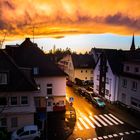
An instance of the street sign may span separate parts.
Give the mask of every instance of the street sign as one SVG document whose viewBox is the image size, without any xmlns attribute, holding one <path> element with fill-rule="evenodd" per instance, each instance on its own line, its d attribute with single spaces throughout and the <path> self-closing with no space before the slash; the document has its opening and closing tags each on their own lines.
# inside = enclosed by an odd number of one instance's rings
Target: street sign
<svg viewBox="0 0 140 140">
<path fill-rule="evenodd" d="M 69 99 L 69 102 L 73 102 L 74 100 L 73 96 L 72 98 L 71 96 Z"/>
</svg>

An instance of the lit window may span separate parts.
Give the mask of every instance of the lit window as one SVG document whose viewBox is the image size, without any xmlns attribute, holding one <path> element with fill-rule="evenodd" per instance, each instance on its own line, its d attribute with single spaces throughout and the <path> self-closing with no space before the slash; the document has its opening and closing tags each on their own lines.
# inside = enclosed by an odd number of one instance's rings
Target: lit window
<svg viewBox="0 0 140 140">
<path fill-rule="evenodd" d="M 18 126 L 18 122 L 17 117 L 13 117 L 15 118 L 11 118 L 11 127 L 17 127 Z"/>
<path fill-rule="evenodd" d="M 33 73 L 34 75 L 38 75 L 39 73 L 39 68 L 38 67 L 34 67 L 33 69 Z"/>
<path fill-rule="evenodd" d="M 10 101 L 11 105 L 17 105 L 17 97 L 11 97 L 11 103 Z"/>
<path fill-rule="evenodd" d="M 21 104 L 23 105 L 27 105 L 28 103 L 28 97 L 26 96 L 21 96 Z"/>
<path fill-rule="evenodd" d="M 1 73 L 0 74 L 0 85 L 6 85 L 8 83 L 7 74 L 8 73 L 3 73 L 5 72 Z"/>
</svg>

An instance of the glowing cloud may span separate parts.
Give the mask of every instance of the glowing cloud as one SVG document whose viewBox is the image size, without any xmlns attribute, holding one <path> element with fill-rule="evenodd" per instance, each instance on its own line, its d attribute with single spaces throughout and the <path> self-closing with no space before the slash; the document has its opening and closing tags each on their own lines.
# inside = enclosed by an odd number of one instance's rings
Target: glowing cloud
<svg viewBox="0 0 140 140">
<path fill-rule="evenodd" d="M 0 39 L 2 39 L 4 32 L 7 32 L 7 39 L 12 39 L 24 37 L 28 36 L 32 36 L 33 32 L 33 25 L 34 27 L 34 32 L 37 37 L 42 37 L 47 36 L 51 37 L 60 38 L 66 35 L 72 34 L 93 33 L 105 33 L 107 32 L 121 34 L 132 34 L 133 32 L 136 34 L 140 34 L 140 1 L 124 0 L 106 0 L 102 1 L 96 0 L 81 0 L 83 1 L 75 0 L 25 0 L 27 1 L 19 0 L 0 0 Z"/>
</svg>

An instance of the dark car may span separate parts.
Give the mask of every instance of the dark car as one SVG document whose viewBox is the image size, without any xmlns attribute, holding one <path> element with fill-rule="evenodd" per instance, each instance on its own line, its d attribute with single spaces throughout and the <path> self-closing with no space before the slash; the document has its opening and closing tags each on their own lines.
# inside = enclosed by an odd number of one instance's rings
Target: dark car
<svg viewBox="0 0 140 140">
<path fill-rule="evenodd" d="M 84 98 L 87 91 L 86 89 L 82 87 L 78 87 L 78 91 L 79 95 L 83 96 Z"/>
<path fill-rule="evenodd" d="M 72 87 L 73 85 L 73 83 L 72 82 L 68 80 L 66 83 L 67 86 Z"/>
<path fill-rule="evenodd" d="M 93 98 L 93 92 L 91 91 L 86 91 L 85 94 L 85 98 L 90 102 L 92 102 Z"/>
</svg>

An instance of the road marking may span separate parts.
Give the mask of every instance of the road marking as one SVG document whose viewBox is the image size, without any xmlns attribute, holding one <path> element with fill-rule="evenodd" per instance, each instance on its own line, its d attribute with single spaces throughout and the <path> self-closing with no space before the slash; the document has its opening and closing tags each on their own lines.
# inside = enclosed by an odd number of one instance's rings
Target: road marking
<svg viewBox="0 0 140 140">
<path fill-rule="evenodd" d="M 85 116 L 84 118 L 92 128 L 96 128 L 95 127 L 87 117 Z"/>
<path fill-rule="evenodd" d="M 105 139 L 109 138 L 107 136 L 103 136 L 104 140 Z"/>
<path fill-rule="evenodd" d="M 77 122 L 77 126 L 80 130 L 84 130 L 83 129 L 79 122 Z"/>
<path fill-rule="evenodd" d="M 103 115 L 106 117 L 115 124 L 118 125 L 118 122 L 117 122 L 111 118 L 111 117 L 106 114 Z"/>
<path fill-rule="evenodd" d="M 125 132 L 125 134 L 129 135 L 130 133 L 129 132 Z"/>
<path fill-rule="evenodd" d="M 102 137 L 98 137 L 99 140 L 100 140 L 104 139 Z"/>
<path fill-rule="evenodd" d="M 117 134 L 113 134 L 114 137 L 118 137 L 118 135 Z"/>
<path fill-rule="evenodd" d="M 114 137 L 112 135 L 108 135 L 109 139 L 110 138 Z"/>
<path fill-rule="evenodd" d="M 79 118 L 80 122 L 83 124 L 86 129 L 90 129 L 86 123 L 84 122 L 82 118 Z"/>
<path fill-rule="evenodd" d="M 101 120 L 98 116 L 94 115 L 95 118 L 101 122 L 104 126 L 108 126 L 105 122 Z"/>
<path fill-rule="evenodd" d="M 123 122 L 114 116 L 115 115 L 109 114 L 110 116 L 119 122 L 119 123 L 124 124 L 124 122 Z"/>
<path fill-rule="evenodd" d="M 133 131 L 129 131 L 133 134 L 137 133 L 134 131 Z"/>
<path fill-rule="evenodd" d="M 88 117 L 99 127 L 103 127 L 91 116 Z"/>
<path fill-rule="evenodd" d="M 136 130 L 137 133 L 140 133 L 140 130 Z"/>
<path fill-rule="evenodd" d="M 99 140 L 97 138 L 93 138 L 93 140 Z"/>
<path fill-rule="evenodd" d="M 125 135 L 123 133 L 119 133 L 120 137 L 121 136 Z"/>
<path fill-rule="evenodd" d="M 114 125 L 102 115 L 99 115 L 102 119 L 106 121 L 109 125 Z"/>
</svg>

